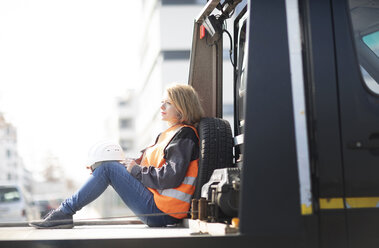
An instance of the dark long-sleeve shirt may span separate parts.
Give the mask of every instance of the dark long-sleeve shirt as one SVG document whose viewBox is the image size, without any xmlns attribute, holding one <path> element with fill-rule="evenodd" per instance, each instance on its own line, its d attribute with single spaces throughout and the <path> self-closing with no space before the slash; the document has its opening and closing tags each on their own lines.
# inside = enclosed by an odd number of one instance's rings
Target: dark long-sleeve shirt
<svg viewBox="0 0 379 248">
<path fill-rule="evenodd" d="M 198 159 L 199 155 L 199 141 L 194 131 L 188 127 L 182 127 L 175 135 L 166 147 L 164 151 L 164 155 L 165 163 L 162 167 L 158 168 L 152 165 L 146 166 L 141 166 L 137 165 L 132 168 L 131 173 L 134 177 L 140 181 L 147 187 L 158 189 L 165 189 L 178 187 L 183 181 L 189 165 L 191 161 Z"/>
</svg>

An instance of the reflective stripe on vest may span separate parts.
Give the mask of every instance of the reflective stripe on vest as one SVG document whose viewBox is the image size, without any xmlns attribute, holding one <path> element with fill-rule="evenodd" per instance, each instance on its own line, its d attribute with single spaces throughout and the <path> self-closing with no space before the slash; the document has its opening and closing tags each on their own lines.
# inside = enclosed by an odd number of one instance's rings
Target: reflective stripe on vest
<svg viewBox="0 0 379 248">
<path fill-rule="evenodd" d="M 157 190 L 159 194 L 170 197 L 183 201 L 189 203 L 191 202 L 192 195 L 188 194 L 185 193 L 178 190 L 172 189 L 166 189 L 162 190 Z"/>
<path fill-rule="evenodd" d="M 190 203 L 192 196 L 191 194 L 188 194 L 178 190 L 174 189 L 166 189 L 162 190 L 157 190 L 158 193 L 162 195 L 174 198 L 185 202 Z M 195 185 L 196 178 L 194 177 L 185 177 L 182 183 L 182 184 L 191 185 Z"/>
<path fill-rule="evenodd" d="M 191 185 L 195 185 L 196 177 L 185 177 L 182 183 L 183 184 Z"/>
</svg>

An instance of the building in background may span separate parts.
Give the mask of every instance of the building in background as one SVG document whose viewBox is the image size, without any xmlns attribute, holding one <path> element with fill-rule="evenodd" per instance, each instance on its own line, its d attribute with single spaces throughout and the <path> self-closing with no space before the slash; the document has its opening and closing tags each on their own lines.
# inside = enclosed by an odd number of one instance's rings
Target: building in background
<svg viewBox="0 0 379 248">
<path fill-rule="evenodd" d="M 136 133 L 138 138 L 134 144 L 140 148 L 145 147 L 155 140 L 157 134 L 164 129 L 166 124 L 160 121 L 160 102 L 165 89 L 169 84 L 177 82 L 187 84 L 189 75 L 190 53 L 192 45 L 193 28 L 195 17 L 200 13 L 206 2 L 205 0 L 186 0 L 180 1 L 170 0 L 152 1 L 144 0 L 143 5 L 140 23 L 141 29 L 140 55 L 141 71 L 140 69 L 141 80 L 136 91 L 136 106 L 138 106 L 138 112 L 136 116 Z M 224 66 L 223 71 L 227 86 L 224 90 L 224 98 L 227 102 L 224 107 L 224 118 L 231 122 L 233 114 L 233 89 L 232 84 L 233 76 L 233 69 L 231 63 L 230 66 Z M 229 60 L 229 53 L 226 49 L 224 59 Z M 225 48 L 229 49 L 229 41 L 223 43 Z"/>
<path fill-rule="evenodd" d="M 17 130 L 11 123 L 7 122 L 3 114 L 0 112 L 0 172 L 0 181 L 5 182 L 10 182 L 15 183 L 22 186 L 30 192 L 32 183 L 32 176 L 30 172 L 25 169 L 22 158 L 18 155 L 17 140 Z"/>
<path fill-rule="evenodd" d="M 121 97 L 117 100 L 118 124 L 118 128 L 119 142 L 125 153 L 127 157 L 133 157 L 137 156 L 138 152 L 139 151 L 135 145 L 135 141 L 137 138 L 135 134 L 135 117 L 137 113 L 135 109 L 134 92 L 133 88 L 126 91 L 125 95 Z"/>
<path fill-rule="evenodd" d="M 200 11 L 206 1 L 192 0 L 175 1 L 173 0 L 163 0 L 159 1 L 145 0 L 143 3 L 140 24 L 141 29 L 140 46 L 140 81 L 136 90 L 136 104 L 138 111 L 135 119 L 136 125 L 136 134 L 138 138 L 135 143 L 135 146 L 141 149 L 150 144 L 154 141 L 158 133 L 162 131 L 167 125 L 160 120 L 160 104 L 163 94 L 165 88 L 171 83 L 177 82 L 187 84 L 188 82 L 190 51 L 192 42 L 192 35 L 194 18 Z"/>
</svg>

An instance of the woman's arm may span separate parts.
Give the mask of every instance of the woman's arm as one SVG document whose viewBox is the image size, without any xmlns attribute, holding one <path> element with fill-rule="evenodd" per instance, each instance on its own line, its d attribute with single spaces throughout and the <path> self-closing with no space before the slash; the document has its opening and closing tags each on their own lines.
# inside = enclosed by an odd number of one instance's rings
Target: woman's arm
<svg viewBox="0 0 379 248">
<path fill-rule="evenodd" d="M 183 181 L 189 165 L 192 160 L 198 159 L 199 151 L 198 139 L 192 128 L 185 127 L 178 131 L 178 132 L 165 149 L 165 156 L 166 162 L 160 169 L 153 166 L 144 167 L 136 165 L 131 168 L 131 174 L 146 186 L 151 188 L 160 189 L 174 188 L 179 186 Z"/>
</svg>

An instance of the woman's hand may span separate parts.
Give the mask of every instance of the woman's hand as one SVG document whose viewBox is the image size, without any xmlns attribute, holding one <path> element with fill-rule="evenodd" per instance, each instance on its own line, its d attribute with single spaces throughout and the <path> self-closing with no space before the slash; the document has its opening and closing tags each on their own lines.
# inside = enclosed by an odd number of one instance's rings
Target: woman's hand
<svg viewBox="0 0 379 248">
<path fill-rule="evenodd" d="M 94 171 L 92 167 L 93 166 L 86 166 L 86 169 L 89 169 L 91 171 L 90 174 L 91 176 L 93 172 Z"/>
<path fill-rule="evenodd" d="M 128 159 L 124 162 L 126 163 L 123 163 L 129 173 L 131 172 L 132 168 L 136 165 L 137 165 L 136 161 L 133 159 Z"/>
</svg>

